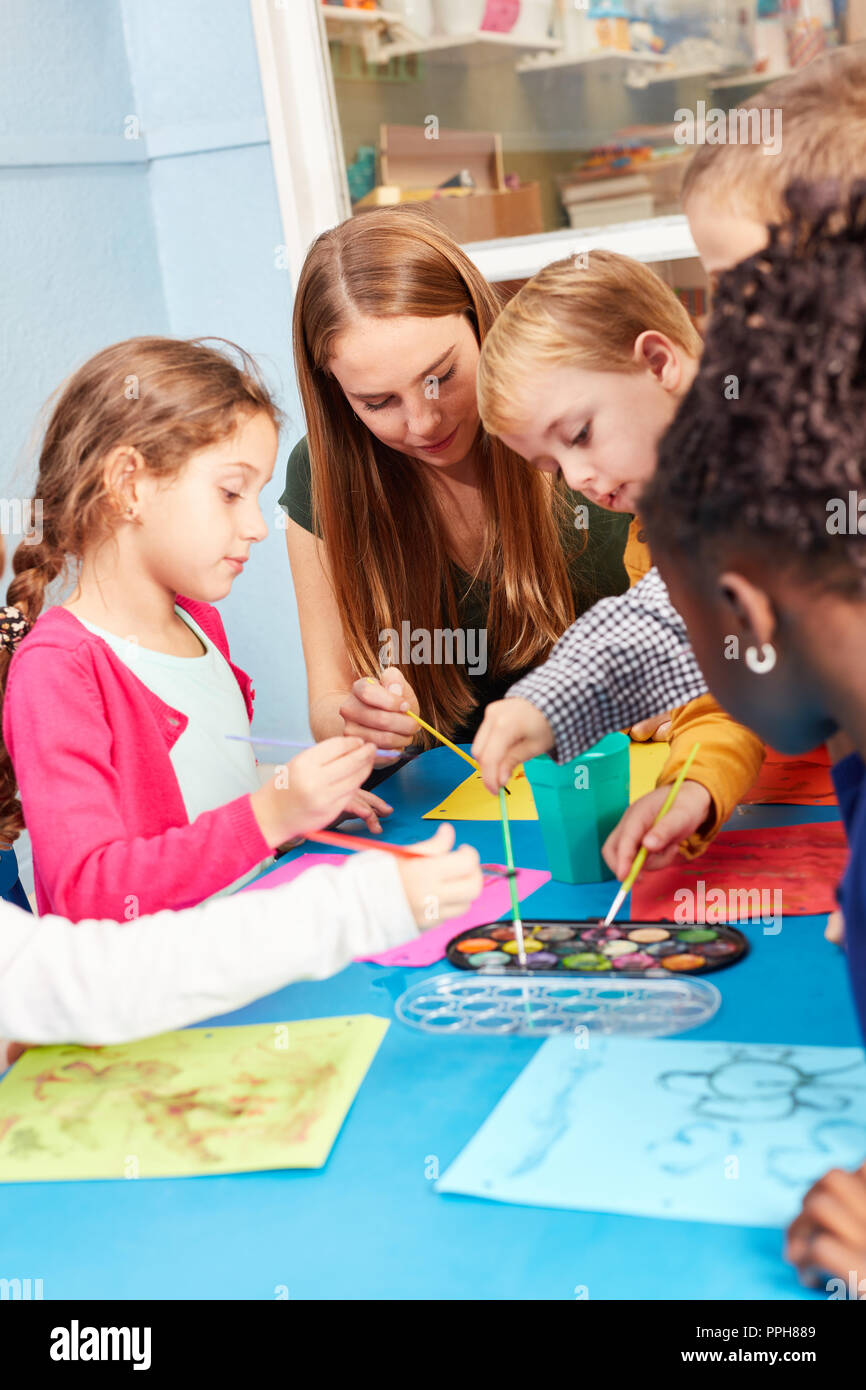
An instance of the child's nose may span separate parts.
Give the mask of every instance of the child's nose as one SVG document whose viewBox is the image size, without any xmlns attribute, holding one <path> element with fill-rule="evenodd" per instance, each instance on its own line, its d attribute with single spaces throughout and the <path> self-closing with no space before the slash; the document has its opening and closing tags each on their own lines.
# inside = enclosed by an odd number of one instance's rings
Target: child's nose
<svg viewBox="0 0 866 1390">
<path fill-rule="evenodd" d="M 564 455 L 560 461 L 560 470 L 567 484 L 572 491 L 582 492 L 593 485 L 594 479 L 593 471 L 584 464 L 577 462 L 571 457 Z"/>
<path fill-rule="evenodd" d="M 263 514 L 257 505 L 247 519 L 244 529 L 246 538 L 252 541 L 259 541 L 265 538 L 269 532 Z"/>
</svg>

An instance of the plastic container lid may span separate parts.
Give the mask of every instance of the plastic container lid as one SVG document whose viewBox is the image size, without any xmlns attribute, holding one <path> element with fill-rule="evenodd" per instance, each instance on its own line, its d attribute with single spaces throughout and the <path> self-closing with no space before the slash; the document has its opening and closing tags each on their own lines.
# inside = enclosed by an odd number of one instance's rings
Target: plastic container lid
<svg viewBox="0 0 866 1390">
<path fill-rule="evenodd" d="M 586 977 L 488 977 L 448 973 L 421 980 L 404 992 L 395 1003 L 396 1017 L 409 1026 L 435 1035 L 518 1036 L 541 1037 L 586 1028 L 597 1033 L 657 1037 L 686 1032 L 699 1026 L 714 1016 L 722 1002 L 719 988 L 704 979 L 671 977 L 615 981 Z"/>
</svg>

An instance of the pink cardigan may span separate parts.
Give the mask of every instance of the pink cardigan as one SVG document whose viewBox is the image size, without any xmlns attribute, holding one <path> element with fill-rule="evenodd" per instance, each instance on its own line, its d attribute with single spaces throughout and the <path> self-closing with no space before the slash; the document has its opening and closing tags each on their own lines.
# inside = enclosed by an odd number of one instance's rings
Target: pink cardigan
<svg viewBox="0 0 866 1390">
<path fill-rule="evenodd" d="M 188 722 L 185 715 L 161 701 L 120 660 L 104 640 L 86 629 L 66 608 L 47 609 L 20 644 L 10 664 L 2 721 L 3 738 L 12 759 L 32 846 L 38 910 L 78 920 L 85 918 L 128 920 L 167 908 L 181 908 L 197 903 L 233 882 L 270 854 L 247 795 L 189 821 L 169 753 Z M 221 619 L 212 605 L 177 599 L 228 660 L 229 649 Z M 251 719 L 254 691 L 246 674 L 232 665 Z"/>
</svg>

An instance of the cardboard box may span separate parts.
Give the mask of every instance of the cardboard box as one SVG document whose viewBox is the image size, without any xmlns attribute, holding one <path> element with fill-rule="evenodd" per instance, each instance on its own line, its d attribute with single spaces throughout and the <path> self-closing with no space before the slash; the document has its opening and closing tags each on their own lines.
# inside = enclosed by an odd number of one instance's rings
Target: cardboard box
<svg viewBox="0 0 866 1390">
<path fill-rule="evenodd" d="M 544 230 L 539 184 L 532 182 L 514 189 L 506 187 L 501 138 L 498 133 L 439 129 L 436 139 L 428 139 L 426 127 L 383 125 L 380 129 L 380 184 L 391 189 L 399 186 L 401 199 L 419 201 L 462 243 L 508 236 L 538 234 Z M 468 170 L 476 184 L 473 190 L 443 190 L 442 194 L 425 195 L 464 170 Z M 384 200 L 393 201 L 393 192 L 387 193 Z"/>
</svg>

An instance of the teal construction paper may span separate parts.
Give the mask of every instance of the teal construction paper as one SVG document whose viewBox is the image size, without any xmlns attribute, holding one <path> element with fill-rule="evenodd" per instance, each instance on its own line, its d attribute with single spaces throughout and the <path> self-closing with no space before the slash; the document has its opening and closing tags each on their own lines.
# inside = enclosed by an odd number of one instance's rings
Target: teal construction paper
<svg viewBox="0 0 866 1390">
<path fill-rule="evenodd" d="M 861 1049 L 594 1037 L 584 1030 L 573 1036 L 548 1039 L 436 1185 L 439 1192 L 468 1194 L 511 1203 L 748 1226 L 783 1227 L 793 1218 L 808 1187 L 831 1167 L 854 1167 L 866 1160 L 866 1063 Z"/>
</svg>

